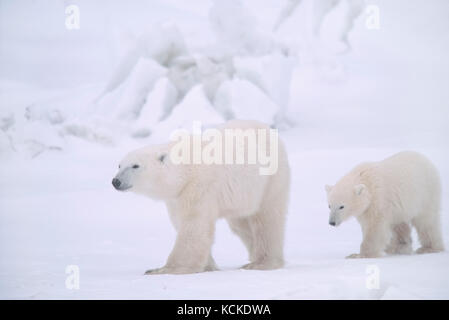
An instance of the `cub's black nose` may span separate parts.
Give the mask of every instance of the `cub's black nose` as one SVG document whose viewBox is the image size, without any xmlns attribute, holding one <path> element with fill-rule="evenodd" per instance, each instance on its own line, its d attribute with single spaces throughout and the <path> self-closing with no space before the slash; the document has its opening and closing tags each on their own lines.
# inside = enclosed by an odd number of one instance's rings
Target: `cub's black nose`
<svg viewBox="0 0 449 320">
<path fill-rule="evenodd" d="M 335 226 L 336 224 L 334 221 L 330 221 L 329 223 L 331 226 Z"/>
<path fill-rule="evenodd" d="M 117 189 L 120 187 L 121 183 L 121 181 L 119 179 L 115 178 L 112 180 L 112 185 Z"/>
</svg>

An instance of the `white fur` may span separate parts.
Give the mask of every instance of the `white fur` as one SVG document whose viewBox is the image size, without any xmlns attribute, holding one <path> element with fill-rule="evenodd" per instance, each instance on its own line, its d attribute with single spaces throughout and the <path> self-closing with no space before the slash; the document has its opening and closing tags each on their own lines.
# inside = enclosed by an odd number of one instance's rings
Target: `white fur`
<svg viewBox="0 0 449 320">
<path fill-rule="evenodd" d="M 181 165 L 174 165 L 168 155 L 172 142 L 164 145 L 146 147 L 130 153 L 121 163 L 119 172 L 116 177 L 131 191 L 143 194 L 152 198 L 165 201 L 172 222 L 177 231 L 176 243 L 164 267 L 147 271 L 146 274 L 174 273 L 191 273 L 216 270 L 215 263 L 211 255 L 216 219 L 225 218 L 234 232 L 241 238 L 248 250 L 250 263 L 243 267 L 249 269 L 271 269 L 283 267 L 283 244 L 285 220 L 288 199 L 290 175 L 286 152 L 283 145 L 279 143 L 278 171 L 273 175 L 265 176 L 259 174 L 259 165 L 238 164 L 234 165 L 207 165 L 203 164 Z M 232 128 L 259 128 L 270 129 L 266 125 L 251 121 L 229 121 L 219 129 Z M 140 167 L 135 169 L 131 168 L 136 164 Z M 165 155 L 162 163 L 159 159 Z"/>
<path fill-rule="evenodd" d="M 342 222 L 352 216 L 356 217 L 361 226 L 363 238 L 359 253 L 348 256 L 350 258 L 367 257 L 371 258 L 381 256 L 384 251 L 393 254 L 408 254 L 412 252 L 411 225 L 416 228 L 421 245 L 416 253 L 438 252 L 444 250 L 440 221 L 440 207 L 441 189 L 439 175 L 436 169 L 428 159 L 419 153 L 406 151 L 399 153 L 379 162 L 361 163 L 341 179 L 333 187 L 326 186 L 330 211 L 330 223 L 337 226 Z"/>
</svg>

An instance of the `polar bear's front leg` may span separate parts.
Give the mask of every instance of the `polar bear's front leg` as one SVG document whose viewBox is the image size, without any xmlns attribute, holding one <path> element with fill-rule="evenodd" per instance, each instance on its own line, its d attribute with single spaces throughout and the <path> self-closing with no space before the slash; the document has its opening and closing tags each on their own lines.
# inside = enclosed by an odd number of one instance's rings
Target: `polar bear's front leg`
<svg viewBox="0 0 449 320">
<path fill-rule="evenodd" d="M 390 231 L 388 227 L 384 224 L 379 222 L 372 226 L 364 228 L 362 226 L 363 234 L 363 240 L 360 247 L 360 254 L 351 254 L 345 258 L 377 258 L 382 256 L 390 238 Z"/>
<path fill-rule="evenodd" d="M 211 261 L 210 253 L 214 235 L 215 227 L 215 219 L 212 219 L 205 214 L 186 217 L 180 221 L 176 242 L 174 247 L 164 267 L 147 271 L 145 274 L 184 274 L 202 272 L 207 271 Z"/>
</svg>

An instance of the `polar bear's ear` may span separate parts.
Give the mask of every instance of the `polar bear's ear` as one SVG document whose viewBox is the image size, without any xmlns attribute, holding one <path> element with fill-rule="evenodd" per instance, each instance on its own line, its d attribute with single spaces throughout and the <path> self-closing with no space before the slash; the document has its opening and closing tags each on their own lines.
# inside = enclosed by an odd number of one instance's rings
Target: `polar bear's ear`
<svg viewBox="0 0 449 320">
<path fill-rule="evenodd" d="M 361 195 L 364 191 L 366 187 L 364 184 L 359 184 L 354 187 L 354 191 L 356 195 Z"/>
<path fill-rule="evenodd" d="M 328 193 L 331 191 L 332 187 L 333 186 L 327 185 L 325 185 L 325 191 Z"/>
</svg>

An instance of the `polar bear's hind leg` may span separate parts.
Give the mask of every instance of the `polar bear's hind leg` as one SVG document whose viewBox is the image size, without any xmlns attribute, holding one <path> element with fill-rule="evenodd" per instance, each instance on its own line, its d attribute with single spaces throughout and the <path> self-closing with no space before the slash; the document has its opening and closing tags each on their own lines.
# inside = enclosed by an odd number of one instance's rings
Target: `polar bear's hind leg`
<svg viewBox="0 0 449 320">
<path fill-rule="evenodd" d="M 285 221 L 285 213 L 281 210 L 287 210 L 283 207 L 279 208 L 267 207 L 251 217 L 252 245 L 250 252 L 250 263 L 243 266 L 244 269 L 263 270 L 267 270 L 280 268 L 284 265 L 283 252 L 283 248 Z"/>
<path fill-rule="evenodd" d="M 251 260 L 252 262 L 253 258 L 254 257 L 251 257 L 252 248 L 253 244 L 253 237 L 252 230 L 251 230 L 249 218 L 235 218 L 231 219 L 227 219 L 227 221 L 231 229 L 236 235 L 240 237 L 240 238 L 244 244 L 248 252 L 250 262 Z"/>
<path fill-rule="evenodd" d="M 211 271 L 218 271 L 219 269 L 216 264 L 214 259 L 211 254 L 210 254 L 207 265 L 206 266 L 204 271 L 210 272 Z"/>
</svg>

